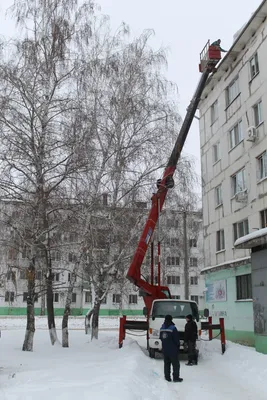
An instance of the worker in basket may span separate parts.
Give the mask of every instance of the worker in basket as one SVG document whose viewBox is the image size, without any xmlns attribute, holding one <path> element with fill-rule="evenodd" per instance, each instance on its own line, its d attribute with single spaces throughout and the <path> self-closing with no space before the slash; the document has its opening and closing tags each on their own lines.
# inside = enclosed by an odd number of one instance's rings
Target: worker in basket
<svg viewBox="0 0 267 400">
<path fill-rule="evenodd" d="M 217 40 L 210 44 L 212 45 L 209 46 L 215 47 L 221 51 L 222 52 L 226 53 L 227 51 L 223 49 L 222 50 L 220 43 L 221 45 L 221 39 L 219 39 Z"/>
</svg>

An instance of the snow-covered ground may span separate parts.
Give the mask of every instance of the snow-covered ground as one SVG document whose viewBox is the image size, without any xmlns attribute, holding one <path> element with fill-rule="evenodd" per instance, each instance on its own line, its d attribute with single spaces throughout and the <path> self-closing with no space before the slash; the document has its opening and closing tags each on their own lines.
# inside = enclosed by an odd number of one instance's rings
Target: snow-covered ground
<svg viewBox="0 0 267 400">
<path fill-rule="evenodd" d="M 98 400 L 161 400 L 170 399 L 189 400 L 195 399 L 202 400 L 221 399 L 244 400 L 267 400 L 267 385 L 266 381 L 267 367 L 267 356 L 256 353 L 255 350 L 231 343 L 227 343 L 227 349 L 224 355 L 220 355 L 220 343 L 216 340 L 209 342 L 201 342 L 201 357 L 198 367 L 185 367 L 185 361 L 181 361 L 181 376 L 185 381 L 181 383 L 169 383 L 164 380 L 163 371 L 163 361 L 161 355 L 154 360 L 147 357 L 145 349 L 145 340 L 144 336 L 127 338 L 122 349 L 118 349 L 117 341 L 118 337 L 117 332 L 106 330 L 110 327 L 115 329 L 118 318 L 101 318 L 100 326 L 105 328 L 100 334 L 100 340 L 91 342 L 90 337 L 83 333 L 83 318 L 71 318 L 73 328 L 70 332 L 70 349 L 63 348 L 59 345 L 52 347 L 49 340 L 48 332 L 38 319 L 37 326 L 44 329 L 37 329 L 34 341 L 34 352 L 28 353 L 21 351 L 24 334 L 24 330 L 19 323 L 25 325 L 25 320 L 21 318 L 0 318 L 0 326 L 5 324 L 0 341 L 0 400 L 74 400 L 87 400 L 91 398 Z M 60 340 L 60 331 L 57 332 Z M 15 319 L 17 323 L 14 330 Z M 46 322 L 43 318 L 39 320 Z"/>
<path fill-rule="evenodd" d="M 11 329 L 20 329 L 26 326 L 26 317 L 11 316 L 7 317 L 0 316 L 0 330 Z M 100 329 L 117 329 L 119 326 L 119 317 L 100 317 L 99 321 L 99 325 Z M 80 329 L 84 330 L 85 322 L 85 315 L 80 317 L 69 317 L 69 329 L 73 330 L 74 329 Z M 47 317 L 43 316 L 37 316 L 35 319 L 36 329 L 47 329 Z M 56 327 L 61 330 L 62 316 L 60 317 L 55 317 Z M 135 319 L 139 317 L 131 317 L 131 319 Z"/>
</svg>

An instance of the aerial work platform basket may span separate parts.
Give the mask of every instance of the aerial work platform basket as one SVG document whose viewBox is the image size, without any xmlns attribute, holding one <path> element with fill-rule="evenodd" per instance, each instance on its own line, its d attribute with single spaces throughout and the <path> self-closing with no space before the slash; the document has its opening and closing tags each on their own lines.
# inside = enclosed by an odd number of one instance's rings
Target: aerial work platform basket
<svg viewBox="0 0 267 400">
<path fill-rule="evenodd" d="M 210 45 L 210 40 L 209 40 L 204 47 L 200 54 L 199 72 L 203 72 L 205 69 L 209 68 L 215 71 L 215 67 L 221 59 L 221 51 L 219 46 L 216 46 Z"/>
</svg>

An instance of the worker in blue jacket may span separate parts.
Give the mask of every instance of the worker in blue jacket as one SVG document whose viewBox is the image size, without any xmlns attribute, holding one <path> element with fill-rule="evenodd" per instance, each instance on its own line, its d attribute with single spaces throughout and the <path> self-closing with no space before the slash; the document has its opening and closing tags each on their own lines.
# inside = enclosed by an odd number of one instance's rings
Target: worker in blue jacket
<svg viewBox="0 0 267 400">
<path fill-rule="evenodd" d="M 174 323 L 173 323 L 171 315 L 166 315 L 164 323 L 160 330 L 160 338 L 162 342 L 162 350 L 164 357 L 164 371 L 165 379 L 170 382 L 171 380 L 171 364 L 173 369 L 173 382 L 181 382 L 184 380 L 180 376 L 180 371 L 179 352 L 180 344 L 179 335 Z"/>
</svg>

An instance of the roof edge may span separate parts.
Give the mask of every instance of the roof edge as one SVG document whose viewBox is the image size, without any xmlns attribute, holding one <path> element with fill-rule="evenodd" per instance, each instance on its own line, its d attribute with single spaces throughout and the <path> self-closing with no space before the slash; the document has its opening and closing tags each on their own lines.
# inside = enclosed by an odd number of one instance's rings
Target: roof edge
<svg viewBox="0 0 267 400">
<path fill-rule="evenodd" d="M 249 256 L 241 259 L 231 260 L 232 261 L 227 261 L 224 263 L 213 266 L 207 267 L 202 269 L 200 274 L 202 275 L 212 272 L 218 271 L 226 269 L 230 269 L 232 268 L 241 266 L 251 264 L 251 257 Z"/>
</svg>

